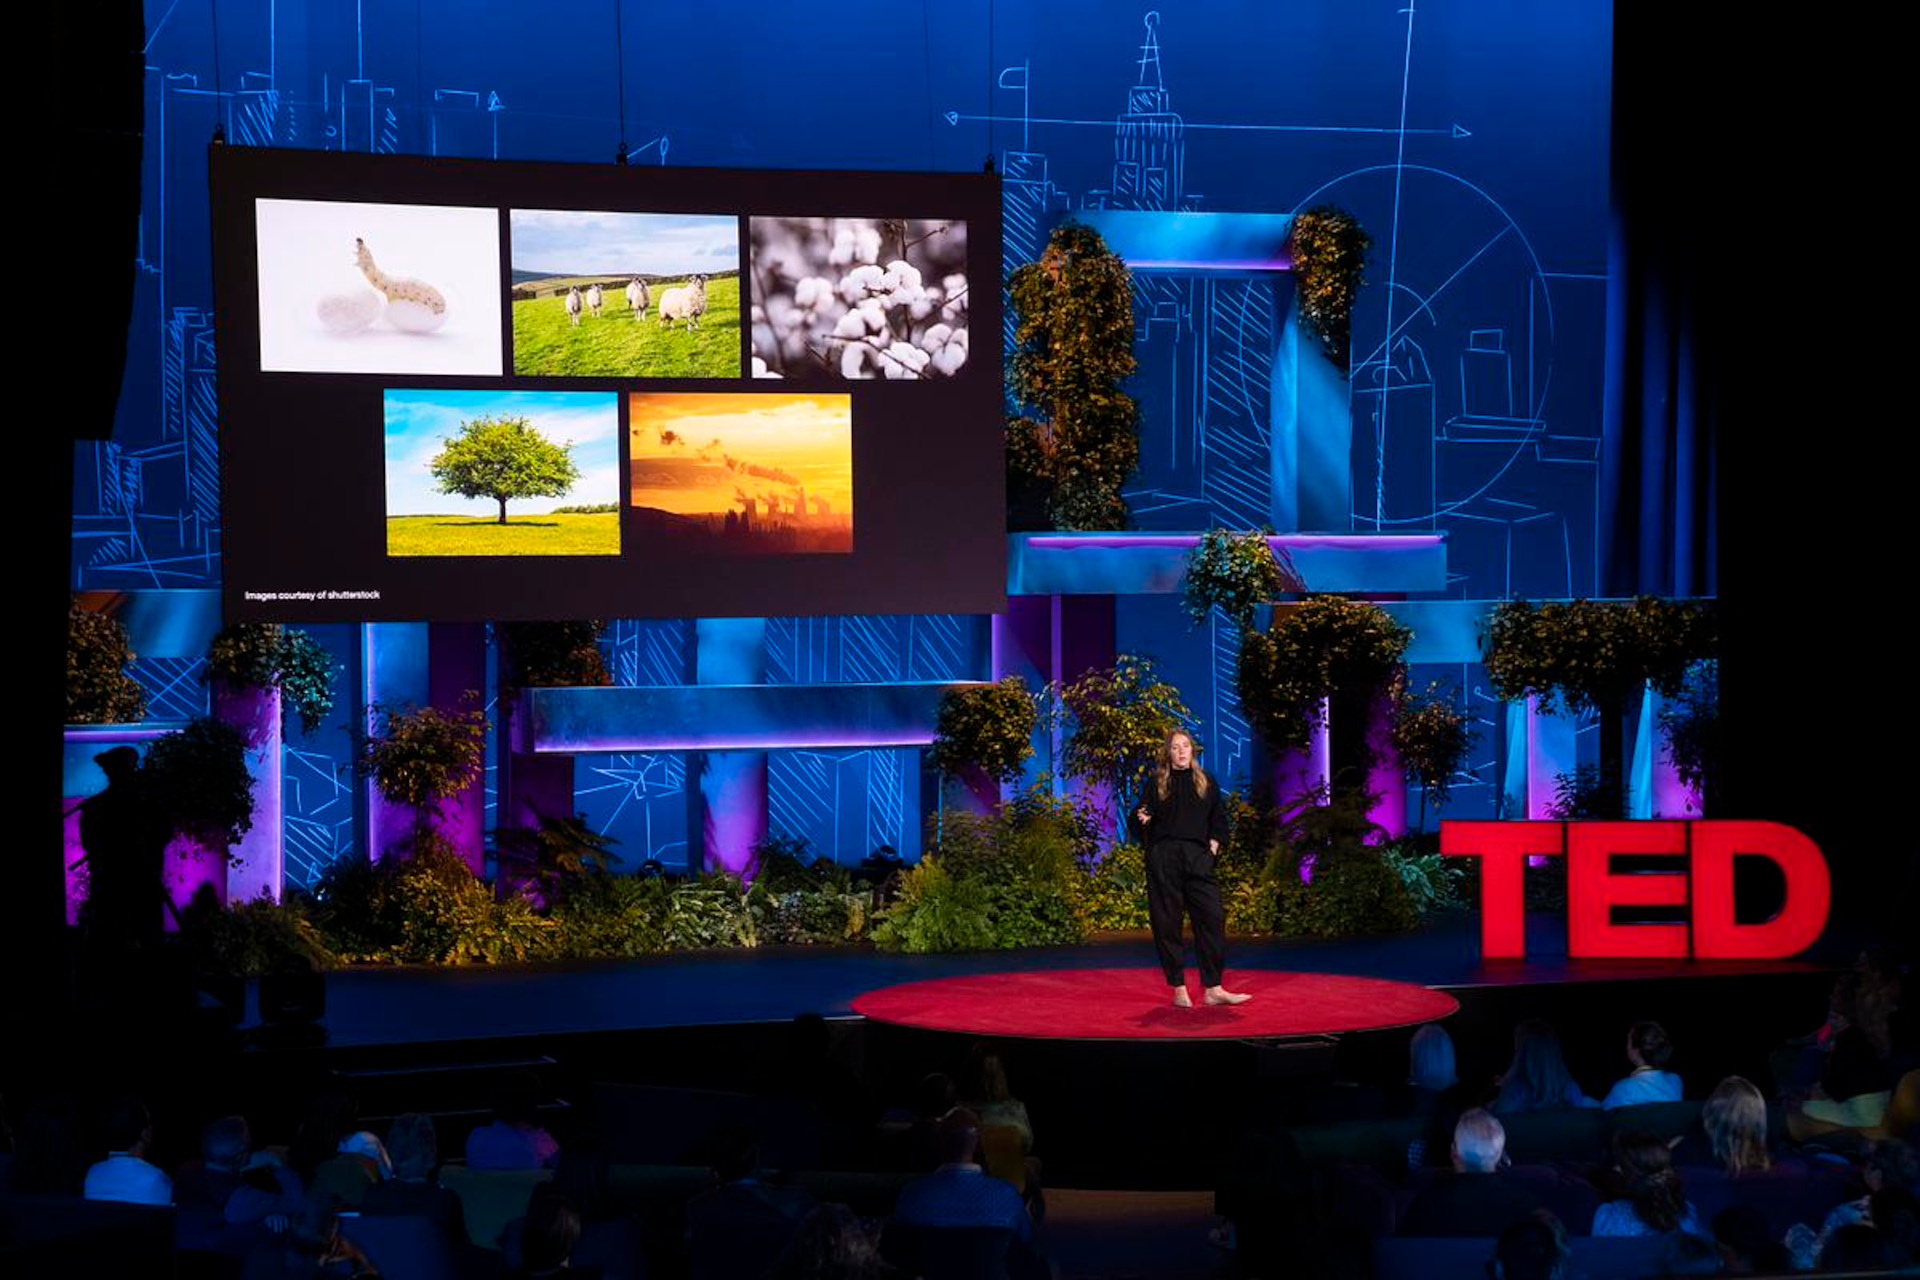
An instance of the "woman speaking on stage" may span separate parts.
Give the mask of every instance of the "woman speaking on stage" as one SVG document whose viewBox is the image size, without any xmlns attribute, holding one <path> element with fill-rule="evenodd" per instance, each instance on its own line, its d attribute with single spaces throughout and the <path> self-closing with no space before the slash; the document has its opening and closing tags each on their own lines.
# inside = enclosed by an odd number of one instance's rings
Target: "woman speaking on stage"
<svg viewBox="0 0 1920 1280">
<path fill-rule="evenodd" d="M 1139 805 L 1133 813 L 1134 834 L 1145 845 L 1150 921 L 1156 949 L 1176 1007 L 1192 1007 L 1184 976 L 1182 914 L 1191 915 L 1206 1005 L 1236 1005 L 1251 998 L 1248 994 L 1231 992 L 1222 985 L 1225 956 L 1224 910 L 1213 864 L 1228 833 L 1226 807 L 1218 786 L 1197 763 L 1192 737 L 1181 729 L 1169 733 L 1156 766 L 1149 771 Z"/>
</svg>

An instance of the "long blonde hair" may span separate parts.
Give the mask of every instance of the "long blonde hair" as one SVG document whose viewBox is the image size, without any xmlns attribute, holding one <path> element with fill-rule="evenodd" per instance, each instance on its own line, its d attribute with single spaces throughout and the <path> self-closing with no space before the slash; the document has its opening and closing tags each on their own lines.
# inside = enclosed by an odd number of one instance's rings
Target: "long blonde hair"
<svg viewBox="0 0 1920 1280">
<path fill-rule="evenodd" d="M 1211 788 L 1211 780 L 1200 764 L 1198 758 L 1198 748 L 1189 732 L 1183 729 L 1174 729 L 1168 733 L 1163 743 L 1155 770 L 1156 795 L 1163 801 L 1170 795 L 1172 767 L 1170 750 L 1172 741 L 1177 737 L 1185 737 L 1194 750 L 1190 768 L 1196 794 L 1202 799 L 1206 798 Z"/>
<path fill-rule="evenodd" d="M 1702 1124 L 1709 1138 L 1714 1156 L 1730 1174 L 1766 1171 L 1771 1163 L 1767 1145 L 1768 1113 L 1766 1100 L 1758 1088 L 1742 1077 L 1729 1076 L 1718 1085 L 1704 1105 L 1702 1112 Z"/>
</svg>

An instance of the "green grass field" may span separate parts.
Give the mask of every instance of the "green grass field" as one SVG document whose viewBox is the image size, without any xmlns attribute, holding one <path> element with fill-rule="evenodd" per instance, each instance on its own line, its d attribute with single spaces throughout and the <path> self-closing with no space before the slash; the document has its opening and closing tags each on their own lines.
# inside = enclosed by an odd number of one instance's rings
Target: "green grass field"
<svg viewBox="0 0 1920 1280">
<path fill-rule="evenodd" d="M 515 375 L 549 376 L 734 378 L 741 375 L 739 279 L 732 277 L 707 282 L 707 309 L 692 332 L 679 320 L 671 330 L 662 327 L 658 317 L 659 300 L 667 290 L 684 281 L 652 286 L 652 303 L 644 319 L 636 322 L 628 310 L 623 291 L 609 289 L 600 319 L 585 311 L 578 327 L 571 325 L 565 306 L 565 295 L 513 301 Z"/>
<path fill-rule="evenodd" d="M 619 514 L 615 512 L 588 514 L 557 514 L 514 517 L 510 512 L 506 526 L 492 519 L 452 515 L 421 515 L 389 517 L 387 521 L 387 554 L 391 556 L 574 556 L 619 554 Z"/>
</svg>

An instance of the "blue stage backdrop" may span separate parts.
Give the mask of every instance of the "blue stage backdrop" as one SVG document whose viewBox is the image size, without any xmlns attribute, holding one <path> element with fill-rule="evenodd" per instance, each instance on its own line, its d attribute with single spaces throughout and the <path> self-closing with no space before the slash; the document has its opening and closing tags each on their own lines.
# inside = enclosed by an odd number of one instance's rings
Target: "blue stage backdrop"
<svg viewBox="0 0 1920 1280">
<path fill-rule="evenodd" d="M 138 282 L 124 389 L 112 441 L 78 446 L 73 561 L 75 589 L 217 587 L 221 569 L 205 146 L 219 122 L 233 144 L 608 163 L 623 139 L 635 165 L 974 170 L 990 155 L 1004 176 L 1007 262 L 1027 260 L 1068 211 L 1100 207 L 1281 213 L 1330 202 L 1357 214 L 1375 241 L 1353 333 L 1353 529 L 1445 529 L 1455 599 L 1594 593 L 1605 298 L 1611 6 L 1602 0 L 1422 6 L 1417 0 L 1306 0 L 1282 6 L 1207 1 L 1154 10 L 1099 0 L 822 10 L 730 2 L 694 6 L 241 0 L 213 6 L 149 0 L 145 184 Z M 1128 493 L 1141 528 L 1255 527 L 1266 517 L 1269 293 L 1254 283 L 1158 276 L 1136 287 L 1144 464 Z M 977 678 L 987 674 L 983 618 L 773 619 L 768 678 L 778 681 Z M 854 856 L 879 843 L 912 846 L 908 753 L 776 753 L 770 769 L 772 828 Z M 1231 636 L 1190 632 L 1169 601 L 1138 600 L 1120 610 L 1119 645 L 1163 659 L 1204 721 L 1216 769 L 1244 775 L 1244 730 L 1221 676 L 1231 668 Z M 636 862 L 650 852 L 676 865 L 686 843 L 683 761 L 664 757 L 582 757 L 580 802 Z M 289 878 L 304 879 L 354 843 L 338 769 L 348 749 L 338 727 L 289 747 Z M 672 684 L 685 678 L 684 626 L 619 622 L 609 653 L 620 683 Z M 1458 792 L 1456 813 L 1490 812 L 1503 719 L 1469 666 L 1444 670 L 1485 716 L 1476 780 Z M 169 714 L 200 704 L 191 664 L 171 659 L 138 670 Z M 321 628 L 323 641 L 350 659 L 352 628 Z"/>
</svg>

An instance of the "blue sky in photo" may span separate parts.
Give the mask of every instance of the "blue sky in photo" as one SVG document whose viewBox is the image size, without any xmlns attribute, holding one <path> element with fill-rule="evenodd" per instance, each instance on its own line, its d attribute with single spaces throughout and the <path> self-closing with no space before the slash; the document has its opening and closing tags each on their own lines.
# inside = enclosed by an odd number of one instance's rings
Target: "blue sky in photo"
<svg viewBox="0 0 1920 1280">
<path fill-rule="evenodd" d="M 388 516 L 435 514 L 493 515 L 499 509 L 492 499 L 467 499 L 439 492 L 428 464 L 466 420 L 484 416 L 525 416 L 549 441 L 571 443 L 570 456 L 582 474 L 570 492 L 562 497 L 514 499 L 508 505 L 509 515 L 547 514 L 557 507 L 619 502 L 618 396 L 611 392 L 387 390 L 384 395 L 387 512 Z"/>
<path fill-rule="evenodd" d="M 589 274 L 642 274 L 667 275 L 713 274 L 739 268 L 738 220 L 731 216 L 528 210 L 511 210 L 511 266 L 516 271 L 536 271 L 556 275 Z"/>
</svg>

